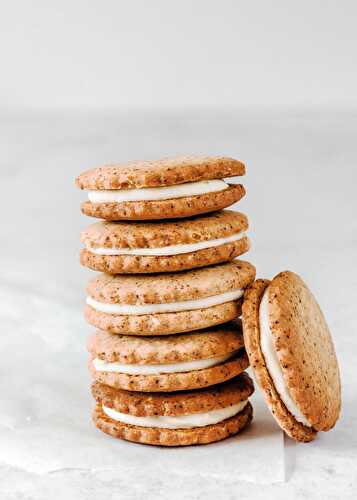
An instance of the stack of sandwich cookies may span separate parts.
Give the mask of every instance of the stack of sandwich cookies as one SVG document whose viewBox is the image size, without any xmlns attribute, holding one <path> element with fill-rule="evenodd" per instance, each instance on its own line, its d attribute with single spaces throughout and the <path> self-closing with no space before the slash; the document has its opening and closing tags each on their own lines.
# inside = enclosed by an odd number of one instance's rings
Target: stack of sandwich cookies
<svg viewBox="0 0 357 500">
<path fill-rule="evenodd" d="M 125 219 L 130 220 L 152 220 L 156 219 L 189 217 L 222 209 L 231 205 L 241 199 L 245 193 L 244 187 L 240 184 L 228 184 L 223 179 L 228 177 L 241 176 L 245 174 L 245 168 L 244 164 L 234 159 L 222 157 L 181 157 L 156 161 L 131 162 L 117 165 L 109 165 L 92 169 L 83 173 L 76 179 L 76 183 L 79 188 L 87 190 L 89 200 L 82 204 L 83 213 L 90 216 L 112 221 Z"/>
<path fill-rule="evenodd" d="M 238 201 L 246 192 L 241 184 L 225 182 L 225 178 L 244 175 L 245 167 L 240 161 L 224 157 L 183 157 L 156 161 L 127 163 L 96 168 L 82 174 L 75 180 L 79 187 L 88 191 L 88 200 L 82 204 L 82 213 L 105 220 L 91 225 L 82 234 L 81 264 L 100 273 L 87 286 L 86 320 L 99 330 L 88 339 L 89 369 L 94 380 L 92 390 L 96 405 L 93 417 L 96 426 L 109 435 L 140 443 L 171 446 L 211 443 L 235 434 L 249 424 L 252 418 L 252 407 L 248 400 L 254 389 L 251 379 L 244 371 L 250 363 L 270 409 L 279 424 L 290 437 L 303 442 L 311 441 L 319 431 L 327 431 L 334 426 L 340 414 L 341 396 L 339 369 L 330 333 L 323 315 L 315 299 L 301 278 L 290 272 L 282 272 L 272 280 L 255 280 L 255 268 L 249 263 L 235 258 L 249 250 L 248 221 L 244 214 L 223 209 Z M 243 312 L 242 324 L 237 318 Z"/>
<path fill-rule="evenodd" d="M 245 344 L 252 368 L 270 409 L 279 424 L 288 435 L 298 441 L 307 442 L 314 439 L 318 431 L 328 431 L 334 426 L 339 416 L 341 407 L 341 390 L 338 364 L 330 332 L 318 303 L 302 279 L 292 272 L 282 272 L 271 281 L 258 279 L 245 294 L 243 309 L 243 323 Z"/>
<path fill-rule="evenodd" d="M 252 416 L 252 407 L 248 399 L 254 390 L 252 381 L 245 372 L 225 383 L 193 391 L 172 392 L 166 393 L 150 393 L 126 391 L 118 389 L 96 382 L 92 385 L 92 393 L 97 403 L 93 417 L 96 426 L 103 431 L 111 436 L 145 444 L 168 446 L 180 446 L 196 444 L 205 444 L 221 440 L 237 433 L 251 422 Z"/>
<path fill-rule="evenodd" d="M 91 225 L 82 234 L 81 264 L 100 273 L 88 283 L 85 313 L 86 320 L 98 329 L 88 340 L 89 369 L 94 380 L 93 395 L 97 403 L 93 416 L 96 427 L 113 436 L 142 443 L 173 446 L 206 443 L 220 440 L 238 432 L 251 422 L 253 409 L 247 399 L 253 392 L 252 380 L 243 371 L 250 365 L 244 346 L 240 317 L 244 292 L 255 280 L 255 268 L 248 262 L 234 259 L 249 250 L 248 219 L 244 214 L 223 209 L 238 201 L 246 193 L 242 184 L 228 183 L 223 178 L 245 175 L 245 167 L 240 161 L 223 157 L 183 157 L 150 162 L 136 162 L 95 168 L 80 175 L 75 182 L 79 187 L 88 191 L 88 201 L 82 204 L 82 213 L 105 220 Z"/>
</svg>

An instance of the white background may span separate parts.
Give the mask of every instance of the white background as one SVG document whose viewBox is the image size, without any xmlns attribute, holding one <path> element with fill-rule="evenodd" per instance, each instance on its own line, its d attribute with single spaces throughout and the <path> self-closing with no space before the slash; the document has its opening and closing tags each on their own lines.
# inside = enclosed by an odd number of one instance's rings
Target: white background
<svg viewBox="0 0 357 500">
<path fill-rule="evenodd" d="M 297 445 L 286 439 L 285 453 L 287 482 L 263 487 L 243 481 L 182 477 L 179 470 L 168 470 L 162 481 L 149 482 L 139 473 L 129 481 L 112 471 L 65 470 L 40 476 L 6 462 L 0 465 L 0 496 L 7 499 L 112 499 L 160 498 L 164 499 L 357 498 L 356 348 L 357 242 L 356 233 L 357 131 L 356 2 L 348 1 L 165 1 L 16 1 L 0 2 L 0 174 L 2 222 L 0 234 L 1 262 L 0 279 L 2 336 L 0 342 L 0 426 L 11 428 L 8 417 L 17 423 L 25 421 L 27 409 L 38 416 L 51 415 L 68 397 L 78 413 L 80 396 L 70 384 L 58 389 L 59 399 L 54 408 L 46 398 L 59 374 L 58 368 L 38 366 L 38 353 L 28 350 L 28 363 L 17 365 L 11 361 L 24 353 L 22 335 L 39 340 L 61 358 L 61 367 L 71 352 L 77 353 L 79 365 L 69 366 L 78 385 L 87 391 L 85 341 L 88 331 L 81 315 L 87 272 L 78 266 L 79 232 L 89 222 L 78 211 L 82 197 L 74 187 L 74 177 L 82 170 L 101 163 L 195 153 L 229 155 L 247 162 L 247 196 L 239 206 L 250 217 L 253 248 L 246 258 L 256 264 L 258 277 L 269 277 L 286 268 L 300 273 L 317 295 L 332 330 L 341 366 L 343 385 L 343 415 L 335 429 L 308 445 Z M 237 469 L 242 460 L 237 446 Z"/>
<path fill-rule="evenodd" d="M 321 105 L 350 107 L 357 104 L 356 44 L 357 38 L 356 25 L 357 5 L 354 0 L 252 0 L 248 1 L 222 0 L 171 1 L 163 0 L 74 0 L 50 1 L 2 0 L 0 22 L 0 57 L 1 63 L 0 106 L 59 108 L 70 107 L 134 109 L 181 109 L 207 107 L 231 109 L 245 107 L 264 108 Z"/>
</svg>

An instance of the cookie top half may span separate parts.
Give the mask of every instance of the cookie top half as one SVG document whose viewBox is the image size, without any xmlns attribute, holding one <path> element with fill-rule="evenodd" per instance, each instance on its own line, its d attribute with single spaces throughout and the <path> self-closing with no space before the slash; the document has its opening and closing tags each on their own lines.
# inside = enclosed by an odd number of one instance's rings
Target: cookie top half
<svg viewBox="0 0 357 500">
<path fill-rule="evenodd" d="M 244 288 L 251 284 L 255 276 L 255 267 L 248 262 L 237 259 L 228 263 L 177 273 L 165 273 L 158 275 L 115 275 L 101 274 L 93 278 L 89 283 L 87 287 L 88 296 L 95 300 L 102 303 L 131 305 L 158 304 L 174 303 L 195 300 L 241 290 L 241 296 Z"/>
<path fill-rule="evenodd" d="M 264 280 L 257 280 L 250 289 L 246 291 L 243 307 L 243 326 L 245 343 L 250 362 L 270 408 L 281 427 L 292 437 L 300 441 L 311 441 L 315 436 L 317 431 L 327 431 L 334 426 L 340 414 L 341 402 L 341 394 L 339 368 L 331 335 L 323 314 L 315 298 L 302 279 L 293 272 L 288 271 L 278 274 L 272 281 Z"/>
<path fill-rule="evenodd" d="M 240 320 L 236 320 L 222 325 L 195 332 L 169 336 L 147 337 L 139 337 L 113 334 L 103 331 L 98 331 L 90 336 L 87 347 L 92 356 L 108 363 L 119 362 L 125 364 L 137 364 L 142 365 L 175 363 L 200 360 L 227 355 L 239 350 L 244 346 Z"/>
<path fill-rule="evenodd" d="M 152 161 L 134 161 L 126 163 L 101 166 L 85 171 L 76 178 L 76 184 L 80 189 L 93 190 L 109 190 L 132 189 L 154 187 L 171 186 L 191 182 L 215 179 L 220 179 L 225 177 L 240 176 L 245 174 L 245 167 L 243 163 L 237 160 L 226 157 L 194 156 L 184 156 L 180 157 L 170 158 Z"/>
<path fill-rule="evenodd" d="M 248 220 L 245 214 L 229 210 L 193 217 L 188 219 L 152 222 L 146 221 L 134 222 L 120 221 L 112 222 L 102 221 L 91 225 L 81 232 L 81 240 L 88 249 L 121 249 L 125 250 L 142 249 L 155 249 L 177 245 L 195 244 L 228 237 L 246 231 L 248 227 Z"/>
</svg>

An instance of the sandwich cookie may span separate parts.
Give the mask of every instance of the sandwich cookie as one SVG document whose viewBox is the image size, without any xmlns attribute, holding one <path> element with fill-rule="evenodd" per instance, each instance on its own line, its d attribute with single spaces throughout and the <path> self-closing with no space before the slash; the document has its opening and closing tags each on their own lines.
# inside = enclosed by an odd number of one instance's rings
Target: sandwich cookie
<svg viewBox="0 0 357 500">
<path fill-rule="evenodd" d="M 99 331 L 90 337 L 88 343 L 88 350 L 90 354 L 89 369 L 94 379 L 99 382 L 116 388 L 134 391 L 150 392 L 176 391 L 201 388 L 223 382 L 239 374 L 248 367 L 249 363 L 244 347 L 240 319 L 220 326 L 198 332 L 157 337 L 141 337 L 112 334 L 108 332 Z"/>
<path fill-rule="evenodd" d="M 82 212 L 87 215 L 108 220 L 119 220 L 123 219 L 138 220 L 186 217 L 218 210 L 229 206 L 241 199 L 245 193 L 244 187 L 240 184 L 228 184 L 223 179 L 227 177 L 240 176 L 245 175 L 245 165 L 239 161 L 224 157 L 187 156 L 153 161 L 141 161 L 98 167 L 87 171 L 78 176 L 75 184 L 80 188 L 88 191 L 88 200 L 82 204 Z"/>
<path fill-rule="evenodd" d="M 248 228 L 248 219 L 244 214 L 226 210 L 179 221 L 147 222 L 129 222 L 125 221 L 111 222 L 98 222 L 90 226 L 81 233 L 81 240 L 85 246 L 81 251 L 80 258 L 82 265 L 94 270 L 111 274 L 173 272 L 201 267 L 231 260 L 249 250 L 250 242 L 246 232 Z"/>
<path fill-rule="evenodd" d="M 102 330 L 129 335 L 164 335 L 191 331 L 205 328 L 232 320 L 240 315 L 242 298 L 245 289 L 255 280 L 255 267 L 246 261 L 236 260 L 228 263 L 177 273 L 166 273 L 155 275 L 116 275 L 100 274 L 90 281 L 87 288 L 87 304 L 85 310 L 85 317 L 90 324 Z"/>
<path fill-rule="evenodd" d="M 221 440 L 237 433 L 250 423 L 252 419 L 252 407 L 248 399 L 254 390 L 253 384 L 247 373 L 243 373 L 237 377 L 225 383 L 207 388 L 194 391 L 184 391 L 176 393 L 148 393 L 125 391 L 117 389 L 95 382 L 92 386 L 92 393 L 97 403 L 93 416 L 94 424 L 101 430 L 114 437 L 145 444 L 168 446 L 179 446 L 208 443 Z"/>
<path fill-rule="evenodd" d="M 245 344 L 252 368 L 272 413 L 280 426 L 289 436 L 298 441 L 307 442 L 314 439 L 318 431 L 328 431 L 334 426 L 340 414 L 341 402 L 341 395 L 339 369 L 331 336 L 323 314 L 314 297 L 300 277 L 290 271 L 279 273 L 272 281 L 264 280 L 257 280 L 250 289 L 246 291 L 243 308 L 243 327 Z"/>
</svg>

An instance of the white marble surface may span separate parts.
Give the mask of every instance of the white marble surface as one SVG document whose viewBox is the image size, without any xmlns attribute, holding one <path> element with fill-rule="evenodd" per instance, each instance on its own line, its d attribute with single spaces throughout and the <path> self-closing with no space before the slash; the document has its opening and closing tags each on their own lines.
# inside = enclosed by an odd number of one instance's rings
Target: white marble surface
<svg viewBox="0 0 357 500">
<path fill-rule="evenodd" d="M 70 113 L 62 114 L 0 114 L 0 164 L 2 221 L 0 235 L 1 252 L 0 311 L 2 326 L 0 352 L 4 361 L 0 366 L 0 428 L 3 436 L 0 471 L 0 497 L 8 499 L 92 499 L 96 498 L 147 499 L 253 498 L 357 498 L 357 416 L 355 353 L 357 349 L 355 307 L 357 280 L 355 260 L 357 251 L 355 186 L 357 181 L 355 134 L 357 127 L 357 113 L 319 112 L 261 114 L 248 112 L 232 114 L 123 115 Z M 36 415 L 43 421 L 57 413 L 60 429 L 61 415 L 72 417 L 73 426 L 47 442 L 48 449 L 62 442 L 67 446 L 66 431 L 73 431 L 82 407 L 67 377 L 59 384 L 59 367 L 66 366 L 80 384 L 87 384 L 84 345 L 88 329 L 81 316 L 84 285 L 89 273 L 80 268 L 77 260 L 79 231 L 88 221 L 78 213 L 81 194 L 73 187 L 73 178 L 82 169 L 102 162 L 140 158 L 153 158 L 180 153 L 224 153 L 246 160 L 249 172 L 245 182 L 249 193 L 240 206 L 250 216 L 253 245 L 249 258 L 257 267 L 258 276 L 269 277 L 284 269 L 295 270 L 303 276 L 318 296 L 334 335 L 341 366 L 343 386 L 343 414 L 335 429 L 307 445 L 296 444 L 285 438 L 285 482 L 261 485 L 239 479 L 239 473 L 219 477 L 208 474 L 184 474 L 180 467 L 170 468 L 154 477 L 147 477 L 140 468 L 127 470 L 124 476 L 115 471 L 68 467 L 41 474 L 28 467 L 15 467 L 13 459 L 19 449 L 11 435 L 14 425 L 26 425 L 25 414 Z M 62 360 L 45 369 L 40 360 L 48 342 Z M 237 447 L 236 467 L 238 472 L 244 459 Z M 34 444 L 32 464 L 36 465 L 36 448 Z M 53 389 L 58 391 L 59 399 L 53 398 Z M 24 363 L 24 351 L 30 355 Z"/>
</svg>

